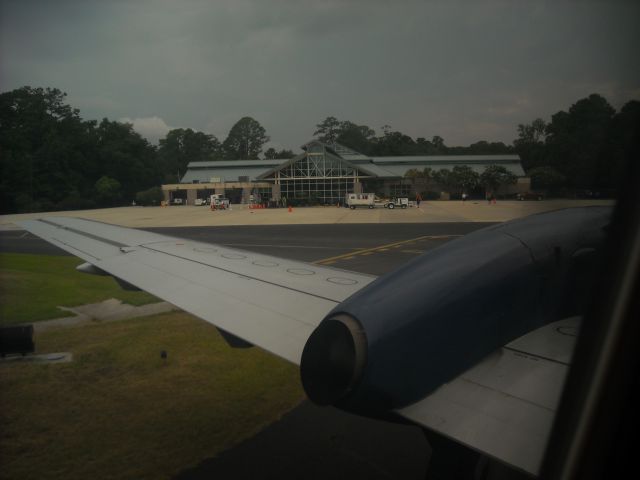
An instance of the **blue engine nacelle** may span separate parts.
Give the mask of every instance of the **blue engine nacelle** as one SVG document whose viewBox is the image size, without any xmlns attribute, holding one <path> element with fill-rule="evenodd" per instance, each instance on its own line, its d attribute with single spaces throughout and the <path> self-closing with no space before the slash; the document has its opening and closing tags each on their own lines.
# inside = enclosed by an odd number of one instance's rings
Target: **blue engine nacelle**
<svg viewBox="0 0 640 480">
<path fill-rule="evenodd" d="M 582 291 L 587 291 L 594 276 L 597 249 L 603 242 L 611 212 L 611 208 L 587 207 L 540 214 L 483 229 L 428 252 L 397 270 L 380 278 L 336 307 L 316 328 L 306 343 L 301 359 L 301 379 L 307 395 L 313 402 L 323 405 L 332 404 L 344 409 L 366 414 L 386 411 L 413 403 L 464 371 L 501 346 L 544 324 L 584 311 Z"/>
</svg>

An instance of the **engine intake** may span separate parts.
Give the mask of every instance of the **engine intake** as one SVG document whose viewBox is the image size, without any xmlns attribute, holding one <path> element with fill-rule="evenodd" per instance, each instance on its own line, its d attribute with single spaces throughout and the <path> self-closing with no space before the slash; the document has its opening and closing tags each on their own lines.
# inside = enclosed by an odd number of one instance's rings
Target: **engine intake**
<svg viewBox="0 0 640 480">
<path fill-rule="evenodd" d="M 364 330 L 358 321 L 352 317 L 344 314 L 338 314 L 321 322 L 311 335 L 306 344 L 302 354 L 300 370 L 303 387 L 308 397 L 315 403 L 321 405 L 327 405 L 335 403 L 346 396 L 359 382 L 366 363 L 367 351 L 367 342 Z"/>
</svg>

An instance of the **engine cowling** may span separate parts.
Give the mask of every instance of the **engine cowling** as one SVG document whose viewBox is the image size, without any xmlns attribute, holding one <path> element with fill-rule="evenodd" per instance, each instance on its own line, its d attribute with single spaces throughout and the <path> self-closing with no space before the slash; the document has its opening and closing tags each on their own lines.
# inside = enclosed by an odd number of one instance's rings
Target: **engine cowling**
<svg viewBox="0 0 640 480">
<path fill-rule="evenodd" d="M 597 257 L 593 254 L 602 244 L 611 209 L 590 207 L 564 210 L 533 216 L 480 230 L 430 251 L 395 271 L 380 278 L 339 305 L 319 324 L 306 343 L 301 359 L 301 379 L 308 397 L 317 404 L 331 404 L 348 410 L 366 414 L 386 411 L 413 403 L 472 366 L 494 350 L 536 328 L 565 316 L 581 313 L 583 306 L 576 302 L 572 291 L 590 283 Z"/>
</svg>

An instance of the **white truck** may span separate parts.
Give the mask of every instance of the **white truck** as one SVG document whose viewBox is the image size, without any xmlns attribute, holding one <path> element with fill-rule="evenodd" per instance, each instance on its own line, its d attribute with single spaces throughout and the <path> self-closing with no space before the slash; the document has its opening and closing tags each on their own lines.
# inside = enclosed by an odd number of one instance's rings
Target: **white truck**
<svg viewBox="0 0 640 480">
<path fill-rule="evenodd" d="M 353 210 L 358 207 L 366 207 L 370 209 L 374 209 L 375 194 L 371 193 L 348 193 L 345 197 L 345 206 L 346 206 Z"/>
<path fill-rule="evenodd" d="M 215 210 L 217 209 L 224 210 L 229 208 L 230 203 L 229 199 L 225 198 L 222 194 L 214 194 L 210 196 L 210 200 L 211 210 Z"/>
<path fill-rule="evenodd" d="M 391 200 L 384 203 L 384 207 L 389 209 L 400 208 L 405 209 L 409 206 L 409 201 L 407 197 L 395 197 L 391 199 Z"/>
</svg>

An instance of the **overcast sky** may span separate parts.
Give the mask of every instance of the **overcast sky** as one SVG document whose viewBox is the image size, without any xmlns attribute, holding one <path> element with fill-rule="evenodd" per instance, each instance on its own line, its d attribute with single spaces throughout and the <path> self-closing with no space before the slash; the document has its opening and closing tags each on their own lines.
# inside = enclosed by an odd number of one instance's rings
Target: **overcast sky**
<svg viewBox="0 0 640 480">
<path fill-rule="evenodd" d="M 0 1 L 0 91 L 6 91 L 25 85 L 58 88 L 68 93 L 68 102 L 86 119 L 126 119 L 154 143 L 171 128 L 186 127 L 214 134 L 223 141 L 232 125 L 243 116 L 252 116 L 265 127 L 274 147 L 295 149 L 313 137 L 316 125 L 329 115 L 372 127 L 379 135 L 385 123 L 413 137 L 441 135 L 447 145 L 466 145 L 478 140 L 513 142 L 518 123 L 528 123 L 539 116 L 549 121 L 550 115 L 593 92 L 603 94 L 617 110 L 629 99 L 640 99 L 640 2 L 554 2 L 282 1 L 146 1 Z"/>
</svg>

